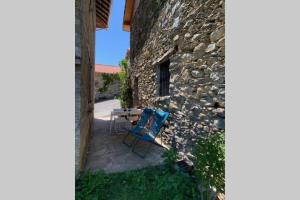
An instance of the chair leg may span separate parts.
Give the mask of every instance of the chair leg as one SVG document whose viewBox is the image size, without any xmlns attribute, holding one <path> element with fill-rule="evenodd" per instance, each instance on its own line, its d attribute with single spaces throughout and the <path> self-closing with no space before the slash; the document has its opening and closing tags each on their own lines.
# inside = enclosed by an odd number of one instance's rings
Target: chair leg
<svg viewBox="0 0 300 200">
<path fill-rule="evenodd" d="M 127 133 L 123 139 L 122 141 L 125 145 L 130 146 L 125 142 L 127 138 L 129 135 L 129 133 Z"/>
<path fill-rule="evenodd" d="M 138 142 L 139 142 L 141 141 L 137 141 L 133 146 L 132 148 L 132 152 L 134 153 L 143 159 L 144 159 L 147 154 L 149 151 L 151 144 L 151 142 L 148 142 L 148 146 L 147 146 L 145 151 L 144 154 L 138 153 L 140 152 L 135 151 L 135 147 L 137 146 Z"/>
<path fill-rule="evenodd" d="M 130 134 L 128 132 L 123 139 L 122 141 L 123 143 L 124 144 L 129 147 L 132 147 L 132 144 L 135 142 L 136 138 L 134 138 L 134 140 L 130 143 L 125 142 L 127 138 Z"/>
<path fill-rule="evenodd" d="M 132 152 L 134 148 L 139 141 L 138 139 L 134 138 L 131 144 L 132 150 L 131 148 Z"/>
<path fill-rule="evenodd" d="M 112 129 L 112 115 L 111 113 L 110 120 L 110 124 L 109 131 L 111 135 Z"/>
</svg>

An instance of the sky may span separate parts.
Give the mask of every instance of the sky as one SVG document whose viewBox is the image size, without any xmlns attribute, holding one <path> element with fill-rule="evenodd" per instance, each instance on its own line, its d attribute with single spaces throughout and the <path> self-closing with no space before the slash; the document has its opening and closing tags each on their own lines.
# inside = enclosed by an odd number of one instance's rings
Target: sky
<svg viewBox="0 0 300 200">
<path fill-rule="evenodd" d="M 127 51 L 130 45 L 129 43 L 130 39 L 129 37 L 130 33 L 122 30 L 122 26 L 125 2 L 125 0 L 113 0 L 112 7 L 109 22 L 109 26 L 107 30 L 104 29 L 96 31 L 96 41 L 95 64 L 102 64 L 113 65 L 118 66 L 119 62 L 124 58 Z"/>
</svg>

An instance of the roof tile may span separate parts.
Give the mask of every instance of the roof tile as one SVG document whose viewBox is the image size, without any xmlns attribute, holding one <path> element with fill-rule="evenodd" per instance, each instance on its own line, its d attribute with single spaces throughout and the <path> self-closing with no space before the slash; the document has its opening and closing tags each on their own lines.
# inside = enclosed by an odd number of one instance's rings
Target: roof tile
<svg viewBox="0 0 300 200">
<path fill-rule="evenodd" d="M 119 66 L 114 66 L 101 64 L 95 64 L 95 72 L 100 73 L 106 73 L 111 74 L 118 73 L 122 70 L 121 69 Z"/>
</svg>

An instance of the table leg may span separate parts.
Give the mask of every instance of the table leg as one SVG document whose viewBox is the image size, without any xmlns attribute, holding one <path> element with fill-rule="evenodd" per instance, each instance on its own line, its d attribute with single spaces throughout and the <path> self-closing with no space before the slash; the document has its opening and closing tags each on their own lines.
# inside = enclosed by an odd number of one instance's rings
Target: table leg
<svg viewBox="0 0 300 200">
<path fill-rule="evenodd" d="M 111 113 L 110 120 L 110 133 L 111 135 L 112 123 L 112 115 Z"/>
</svg>

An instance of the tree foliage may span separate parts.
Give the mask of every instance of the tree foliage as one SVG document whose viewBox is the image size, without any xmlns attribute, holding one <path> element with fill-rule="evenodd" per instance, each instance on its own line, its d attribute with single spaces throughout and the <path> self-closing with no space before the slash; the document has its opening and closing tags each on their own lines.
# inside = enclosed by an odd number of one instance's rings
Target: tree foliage
<svg viewBox="0 0 300 200">
<path fill-rule="evenodd" d="M 103 81 L 103 87 L 99 88 L 99 92 L 102 93 L 106 92 L 108 88 L 109 85 L 114 83 L 115 82 L 113 81 L 120 80 L 120 78 L 118 74 L 107 74 L 103 73 L 105 74 L 101 74 Z"/>
<path fill-rule="evenodd" d="M 121 68 L 121 72 L 119 73 L 119 77 L 121 86 L 120 90 L 120 96 L 119 98 L 121 102 L 121 107 L 123 108 L 127 108 L 131 106 L 132 93 L 130 85 L 130 79 L 128 71 L 128 62 L 124 59 L 120 61 L 119 65 Z"/>
<path fill-rule="evenodd" d="M 204 138 L 199 139 L 195 149 L 196 162 L 195 163 L 195 173 L 199 181 L 203 185 L 208 188 L 215 188 L 218 192 L 225 193 L 225 132 L 219 132 L 221 133 L 216 133 Z"/>
</svg>

